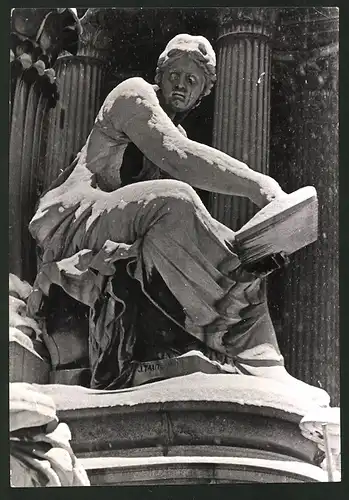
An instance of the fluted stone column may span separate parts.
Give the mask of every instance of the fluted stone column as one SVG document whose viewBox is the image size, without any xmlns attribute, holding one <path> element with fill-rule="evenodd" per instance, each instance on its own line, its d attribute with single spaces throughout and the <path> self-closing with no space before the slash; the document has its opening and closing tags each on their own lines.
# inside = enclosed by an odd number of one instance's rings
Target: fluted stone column
<svg viewBox="0 0 349 500">
<path fill-rule="evenodd" d="M 79 48 L 76 56 L 66 53 L 61 54 L 57 60 L 55 67 L 60 95 L 59 103 L 51 113 L 49 119 L 48 138 L 45 171 L 44 188 L 48 187 L 64 169 L 68 166 L 84 144 L 91 130 L 101 103 L 103 86 L 108 59 L 108 51 L 111 39 L 106 24 L 107 9 L 97 9 L 88 9 L 81 21 L 83 31 L 80 37 Z"/>
<path fill-rule="evenodd" d="M 263 173 L 268 173 L 269 129 L 269 117 L 271 50 L 269 45 L 271 38 L 273 21 L 275 17 L 275 9 L 236 8 L 223 10 L 220 15 L 219 35 L 217 42 L 217 79 L 215 95 L 213 146 L 246 163 L 252 168 Z M 209 208 L 213 216 L 233 229 L 238 229 L 252 217 L 256 209 L 250 201 L 242 198 L 218 194 L 211 194 Z"/>
<path fill-rule="evenodd" d="M 28 224 L 35 211 L 35 206 L 40 188 L 40 182 L 42 163 L 44 152 L 44 136 L 45 120 L 50 106 L 54 106 L 55 102 L 54 91 L 56 86 L 45 76 L 40 76 L 34 66 L 21 71 L 18 76 L 13 77 L 13 85 L 10 128 L 9 155 L 9 271 L 30 282 L 34 279 L 36 272 L 35 246 L 28 230 Z"/>
<path fill-rule="evenodd" d="M 301 250 L 292 256 L 290 265 L 282 274 L 271 278 L 269 285 L 269 296 L 272 316 L 287 367 L 293 375 L 309 383 L 325 388 L 330 394 L 334 405 L 339 404 L 339 250 L 338 225 L 339 221 L 338 160 L 338 9 L 333 8 L 311 9 L 287 9 L 280 21 L 280 35 L 275 41 L 276 46 L 273 58 L 273 86 L 271 131 L 272 135 L 271 148 L 270 174 L 278 179 L 284 189 L 289 192 L 306 185 L 313 185 L 317 190 L 319 202 L 319 234 L 317 242 Z"/>
<path fill-rule="evenodd" d="M 36 9 L 16 8 L 11 10 L 9 46 L 10 66 L 10 129 L 9 152 L 9 270 L 21 278 L 32 282 L 36 274 L 36 257 L 35 244 L 28 230 L 28 224 L 35 212 L 35 206 L 42 189 L 43 158 L 45 154 L 47 117 L 49 109 L 55 106 L 58 98 L 54 71 L 52 67 L 56 54 L 65 48 L 73 50 L 80 31 L 80 26 L 74 9 Z"/>
</svg>

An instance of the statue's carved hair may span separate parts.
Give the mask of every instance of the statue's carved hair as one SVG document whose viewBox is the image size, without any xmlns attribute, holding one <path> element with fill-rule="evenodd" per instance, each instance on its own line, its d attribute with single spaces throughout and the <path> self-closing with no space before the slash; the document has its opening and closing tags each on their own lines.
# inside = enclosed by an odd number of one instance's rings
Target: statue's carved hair
<svg viewBox="0 0 349 500">
<path fill-rule="evenodd" d="M 156 70 L 155 81 L 156 84 L 161 85 L 162 76 L 166 67 L 185 54 L 192 58 L 195 62 L 204 72 L 206 82 L 200 99 L 209 94 L 216 80 L 216 59 L 215 54 L 211 45 L 207 39 L 201 36 L 181 35 L 176 35 L 168 44 L 164 51 L 159 57 Z"/>
</svg>

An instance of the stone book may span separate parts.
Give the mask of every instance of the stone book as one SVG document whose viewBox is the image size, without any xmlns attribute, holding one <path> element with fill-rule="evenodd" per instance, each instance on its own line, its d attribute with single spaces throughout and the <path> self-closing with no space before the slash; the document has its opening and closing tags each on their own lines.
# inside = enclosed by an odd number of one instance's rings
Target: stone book
<svg viewBox="0 0 349 500">
<path fill-rule="evenodd" d="M 253 264 L 268 256 L 283 253 L 289 255 L 302 248 L 316 241 L 318 233 L 318 202 L 316 189 L 311 186 L 307 186 L 270 203 L 262 209 L 246 224 L 236 233 L 236 243 L 239 250 L 239 256 L 243 264 Z"/>
</svg>

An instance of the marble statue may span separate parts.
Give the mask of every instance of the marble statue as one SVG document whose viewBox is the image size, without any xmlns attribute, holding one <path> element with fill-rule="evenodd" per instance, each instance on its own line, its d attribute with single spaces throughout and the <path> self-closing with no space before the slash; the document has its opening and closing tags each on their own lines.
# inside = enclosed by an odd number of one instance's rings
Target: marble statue
<svg viewBox="0 0 349 500">
<path fill-rule="evenodd" d="M 40 267 L 28 305 L 31 314 L 39 314 L 53 284 L 89 310 L 89 360 L 91 371 L 91 388 L 114 389 L 131 386 L 138 362 L 179 356 L 194 350 L 201 352 L 213 362 L 232 367 L 239 373 L 277 379 L 305 391 L 311 397 L 327 405 L 328 397 L 325 392 L 295 379 L 285 369 L 268 309 L 265 288 L 265 273 L 243 268 L 234 242 L 236 233 L 211 217 L 194 188 L 218 193 L 247 197 L 260 208 L 286 195 L 275 179 L 251 169 L 245 164 L 216 149 L 188 139 L 181 123 L 186 116 L 210 92 L 215 81 L 216 56 L 212 47 L 205 37 L 182 34 L 173 38 L 159 57 L 154 86 L 138 76 L 121 82 L 105 99 L 85 144 L 74 160 L 42 196 L 29 228 L 39 247 Z M 149 320 L 149 310 L 157 320 Z"/>
</svg>

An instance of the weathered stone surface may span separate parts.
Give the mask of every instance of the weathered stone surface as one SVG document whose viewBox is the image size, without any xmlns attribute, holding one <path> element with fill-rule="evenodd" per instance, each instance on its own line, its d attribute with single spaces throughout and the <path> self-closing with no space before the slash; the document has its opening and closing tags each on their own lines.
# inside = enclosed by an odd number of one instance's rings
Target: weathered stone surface
<svg viewBox="0 0 349 500">
<path fill-rule="evenodd" d="M 289 458 L 283 454 L 268 450 L 245 448 L 242 446 L 230 446 L 215 444 L 207 445 L 183 444 L 181 445 L 173 445 L 166 450 L 168 454 L 164 455 L 164 448 L 159 446 L 157 447 L 141 447 L 129 449 L 115 449 L 103 450 L 103 454 L 99 451 L 79 452 L 80 458 L 100 458 L 101 456 L 114 458 L 121 457 L 127 458 L 136 457 L 161 457 L 165 456 L 170 457 L 203 456 L 216 457 L 239 457 L 260 458 L 270 460 L 286 460 Z M 293 460 L 302 462 L 303 461 L 294 457 Z"/>
<path fill-rule="evenodd" d="M 26 282 L 20 280 L 17 276 L 10 273 L 9 278 L 9 382 L 22 382 L 44 384 L 49 382 L 50 361 L 48 352 L 45 345 L 42 340 L 41 332 L 41 328 L 38 322 L 31 317 L 27 315 L 26 304 L 27 299 L 33 288 Z"/>
<path fill-rule="evenodd" d="M 311 246 L 301 250 L 292 257 L 290 265 L 269 281 L 269 294 L 271 314 L 287 369 L 294 376 L 308 383 L 322 387 L 330 394 L 332 405 L 339 405 L 339 224 L 338 114 L 339 13 L 338 8 L 289 8 L 282 10 L 272 63 L 270 173 L 288 193 L 306 184 L 312 185 L 317 189 L 319 209 L 318 241 Z"/>
<path fill-rule="evenodd" d="M 77 412 L 76 418 L 61 414 L 61 418 L 68 422 L 73 434 L 73 446 L 76 453 L 90 456 L 90 454 L 104 456 L 105 452 L 116 450 L 128 450 L 138 449 L 160 450 L 162 455 L 167 456 L 173 447 L 187 448 L 185 455 L 193 454 L 189 451 L 192 446 L 206 446 L 208 455 L 211 456 L 210 447 L 224 446 L 244 448 L 246 457 L 247 450 L 254 449 L 264 450 L 287 457 L 294 457 L 312 464 L 317 449 L 315 445 L 301 435 L 297 424 L 246 412 L 240 414 L 234 406 L 226 405 L 223 410 L 218 404 L 218 412 L 211 408 L 206 410 L 208 404 L 200 404 L 193 402 L 183 409 L 180 404 L 172 409 L 148 409 L 138 408 L 128 412 L 115 411 L 103 409 L 96 411 L 94 415 L 82 415 Z"/>
<path fill-rule="evenodd" d="M 299 427 L 300 420 L 314 405 L 296 391 L 288 390 L 282 383 L 240 375 L 212 375 L 197 373 L 118 391 L 98 391 L 75 386 L 53 385 L 42 386 L 40 390 L 54 398 L 60 420 L 68 423 L 73 435 L 72 447 L 79 456 L 112 456 L 116 454 L 127 456 L 132 453 L 144 456 L 145 450 L 149 450 L 148 455 L 173 455 L 172 448 L 186 455 L 191 455 L 191 447 L 206 447 L 205 455 L 218 454 L 219 447 L 243 450 L 242 456 L 249 456 L 250 450 L 261 450 L 271 453 L 273 457 L 295 458 L 312 464 L 317 450 L 316 445 L 302 436 Z"/>
<path fill-rule="evenodd" d="M 268 482 L 273 483 L 308 482 L 327 482 L 327 476 L 319 467 L 294 461 L 278 461 L 262 459 L 244 458 L 232 456 L 230 457 L 164 457 L 130 458 L 114 458 L 81 459 L 82 463 L 86 469 L 92 485 L 126 485 L 145 484 L 149 485 L 158 484 L 179 484 L 202 483 L 207 484 Z"/>
<path fill-rule="evenodd" d="M 50 384 L 80 385 L 80 386 L 87 387 L 89 386 L 90 376 L 90 370 L 87 368 L 78 368 L 74 369 L 69 369 L 51 370 L 49 380 Z"/>
<path fill-rule="evenodd" d="M 23 342 L 19 342 L 18 339 L 10 339 L 9 346 L 9 382 L 24 382 L 41 384 L 45 384 L 49 382 L 49 375 L 50 367 L 49 363 L 42 358 L 35 350 L 34 347 L 30 350 Z M 28 337 L 28 342 L 32 344 L 32 342 Z"/>
</svg>

